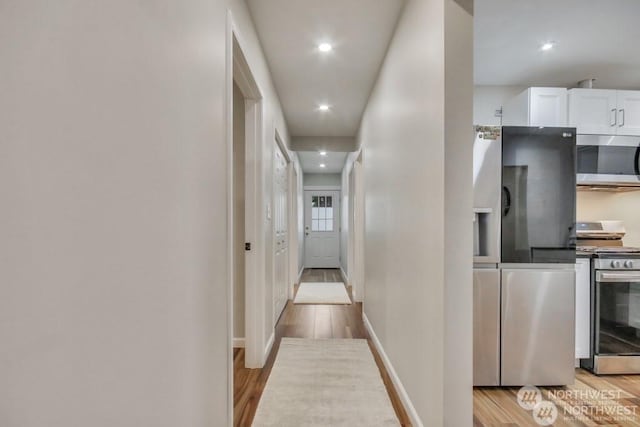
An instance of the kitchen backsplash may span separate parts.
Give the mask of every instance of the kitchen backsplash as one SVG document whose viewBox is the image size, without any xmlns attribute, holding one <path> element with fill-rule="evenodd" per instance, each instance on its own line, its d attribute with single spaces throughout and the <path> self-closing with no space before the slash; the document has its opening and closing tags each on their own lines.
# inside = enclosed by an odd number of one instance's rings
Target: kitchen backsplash
<svg viewBox="0 0 640 427">
<path fill-rule="evenodd" d="M 589 191 L 577 191 L 577 221 L 618 220 L 623 221 L 627 233 L 623 241 L 626 246 L 640 247 L 640 191 L 636 191 L 620 193 Z"/>
</svg>

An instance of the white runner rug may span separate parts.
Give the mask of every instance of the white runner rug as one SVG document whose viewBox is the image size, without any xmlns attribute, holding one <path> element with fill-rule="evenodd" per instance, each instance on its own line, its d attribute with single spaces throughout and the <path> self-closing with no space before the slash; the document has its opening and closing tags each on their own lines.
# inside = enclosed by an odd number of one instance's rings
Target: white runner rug
<svg viewBox="0 0 640 427">
<path fill-rule="evenodd" d="M 294 304 L 351 304 L 351 301 L 348 295 L 344 284 L 340 282 L 304 282 L 300 284 L 294 300 Z"/>
<path fill-rule="evenodd" d="M 315 339 L 283 338 L 274 365 L 259 403 L 252 426 L 258 427 L 335 427 L 339 426 L 358 427 L 400 426 L 377 366 L 365 339 Z"/>
</svg>

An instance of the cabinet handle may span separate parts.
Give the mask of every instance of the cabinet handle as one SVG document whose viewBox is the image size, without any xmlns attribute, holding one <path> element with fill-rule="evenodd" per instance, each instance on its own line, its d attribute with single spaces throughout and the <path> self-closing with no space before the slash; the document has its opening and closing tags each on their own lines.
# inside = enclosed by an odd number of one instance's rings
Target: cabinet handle
<svg viewBox="0 0 640 427">
<path fill-rule="evenodd" d="M 621 114 L 621 118 L 620 122 L 619 127 L 623 127 L 625 123 L 625 111 L 624 109 L 620 109 L 619 112 Z"/>
<path fill-rule="evenodd" d="M 612 109 L 611 108 L 611 113 L 612 121 L 611 126 L 614 127 L 617 125 L 617 112 L 616 108 Z"/>
</svg>

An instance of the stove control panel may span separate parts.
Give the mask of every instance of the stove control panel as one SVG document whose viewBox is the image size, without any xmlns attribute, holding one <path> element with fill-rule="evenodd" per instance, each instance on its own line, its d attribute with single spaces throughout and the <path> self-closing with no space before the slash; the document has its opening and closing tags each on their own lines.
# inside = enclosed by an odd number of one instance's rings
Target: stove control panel
<svg viewBox="0 0 640 427">
<path fill-rule="evenodd" d="M 594 259 L 594 268 L 598 270 L 640 270 L 640 259 L 622 259 L 612 259 Z"/>
</svg>

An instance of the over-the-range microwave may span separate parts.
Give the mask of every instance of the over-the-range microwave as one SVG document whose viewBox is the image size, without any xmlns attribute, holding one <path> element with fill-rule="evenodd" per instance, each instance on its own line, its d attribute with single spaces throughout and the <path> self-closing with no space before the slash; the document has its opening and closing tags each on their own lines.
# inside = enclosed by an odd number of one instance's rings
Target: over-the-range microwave
<svg viewBox="0 0 640 427">
<path fill-rule="evenodd" d="M 577 184 L 583 186 L 606 187 L 640 187 L 640 136 L 582 135 L 577 135 Z"/>
</svg>

